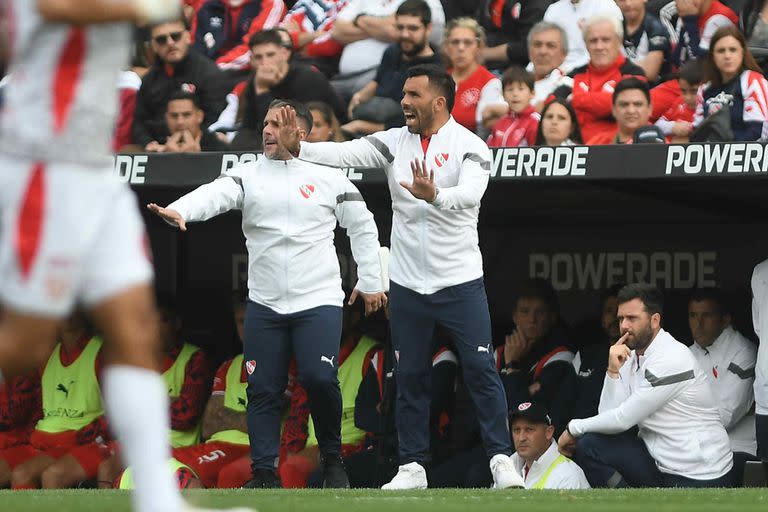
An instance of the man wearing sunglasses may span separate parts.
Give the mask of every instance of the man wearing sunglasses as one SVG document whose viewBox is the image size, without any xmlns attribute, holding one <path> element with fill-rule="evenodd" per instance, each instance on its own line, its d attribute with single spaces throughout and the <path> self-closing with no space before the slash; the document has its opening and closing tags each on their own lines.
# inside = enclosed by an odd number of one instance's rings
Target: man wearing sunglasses
<svg viewBox="0 0 768 512">
<path fill-rule="evenodd" d="M 191 36 L 182 20 L 153 25 L 150 30 L 150 41 L 152 49 L 157 56 L 155 64 L 145 76 L 137 96 L 133 130 L 133 142 L 148 151 L 156 151 L 161 142 L 169 135 L 164 116 L 167 103 L 172 94 L 181 91 L 195 94 L 200 102 L 200 106 L 205 115 L 202 125 L 207 126 L 217 119 L 226 104 L 227 87 L 223 82 L 222 75 L 215 63 L 191 49 Z"/>
</svg>

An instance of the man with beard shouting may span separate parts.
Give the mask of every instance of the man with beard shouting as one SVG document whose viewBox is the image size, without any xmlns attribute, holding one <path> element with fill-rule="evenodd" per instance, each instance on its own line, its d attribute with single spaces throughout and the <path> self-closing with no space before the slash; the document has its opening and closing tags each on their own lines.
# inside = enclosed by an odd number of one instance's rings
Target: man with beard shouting
<svg viewBox="0 0 768 512">
<path fill-rule="evenodd" d="M 593 487 L 725 487 L 732 483 L 733 458 L 727 433 L 721 422 L 716 404 L 708 382 L 708 372 L 703 371 L 686 346 L 676 340 L 662 328 L 663 295 L 657 288 L 640 283 L 623 287 L 618 294 L 618 320 L 622 337 L 610 348 L 608 365 L 597 415 L 590 418 L 571 420 L 559 440 L 560 452 L 567 456 L 573 455 Z"/>
</svg>

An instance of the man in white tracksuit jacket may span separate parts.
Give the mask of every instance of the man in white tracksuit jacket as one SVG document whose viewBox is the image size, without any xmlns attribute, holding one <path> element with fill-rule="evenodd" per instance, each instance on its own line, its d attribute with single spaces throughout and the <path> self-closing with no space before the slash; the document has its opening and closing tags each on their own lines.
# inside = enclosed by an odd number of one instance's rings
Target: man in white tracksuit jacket
<svg viewBox="0 0 768 512">
<path fill-rule="evenodd" d="M 618 296 L 618 320 L 622 336 L 611 348 L 597 416 L 570 420 L 559 441 L 560 452 L 567 456 L 575 451 L 574 459 L 584 471 L 592 487 L 726 487 L 732 484 L 733 454 L 707 376 L 686 346 L 676 340 L 661 327 L 663 303 L 662 292 L 650 285 L 632 284 L 620 289 Z"/>
<path fill-rule="evenodd" d="M 437 323 L 450 333 L 461 362 L 465 380 L 477 409 L 477 415 L 496 488 L 524 487 L 524 483 L 515 470 L 510 458 L 512 452 L 507 420 L 507 406 L 504 391 L 493 361 L 490 318 L 483 280 L 482 256 L 479 248 L 477 226 L 480 203 L 489 179 L 491 159 L 490 150 L 480 138 L 460 125 L 450 116 L 455 94 L 455 84 L 450 76 L 438 66 L 420 65 L 410 68 L 401 104 L 407 125 L 344 143 L 300 143 L 294 133 L 281 132 L 285 146 L 302 159 L 334 166 L 382 167 L 387 174 L 393 209 L 390 274 L 390 319 L 396 363 L 397 392 L 395 417 L 398 436 L 400 465 L 398 473 L 384 489 L 414 489 L 428 486 L 424 466 L 429 458 L 428 410 L 430 401 L 429 377 L 433 331 Z"/>
<path fill-rule="evenodd" d="M 348 233 L 354 258 L 358 265 L 358 282 L 350 302 L 360 294 L 365 302 L 367 314 L 381 307 L 388 300 L 383 292 L 377 227 L 358 190 L 340 170 L 325 168 L 293 158 L 277 140 L 280 108 L 292 108 L 302 124 L 302 139 L 311 129 L 312 115 L 304 105 L 289 101 L 274 101 L 268 112 L 263 130 L 264 154 L 255 161 L 237 166 L 210 183 L 200 187 L 164 208 L 150 203 L 149 208 L 185 231 L 187 222 L 206 220 L 232 209 L 242 209 L 242 227 L 249 256 L 248 275 L 249 298 L 246 311 L 244 348 L 245 366 L 248 374 L 247 407 L 253 477 L 246 487 L 277 487 L 281 485 L 274 471 L 279 449 L 280 421 L 290 356 L 297 358 L 299 380 L 307 391 L 322 460 L 325 487 L 349 487 L 340 457 L 340 426 L 342 403 L 337 375 L 338 357 L 341 335 L 343 294 L 337 256 L 333 241 L 337 221 Z"/>
<path fill-rule="evenodd" d="M 764 460 L 768 460 L 768 259 L 757 265 L 754 269 L 751 282 L 753 297 L 752 308 L 754 329 L 760 340 L 758 348 L 754 387 L 756 414 L 757 455 Z"/>
</svg>

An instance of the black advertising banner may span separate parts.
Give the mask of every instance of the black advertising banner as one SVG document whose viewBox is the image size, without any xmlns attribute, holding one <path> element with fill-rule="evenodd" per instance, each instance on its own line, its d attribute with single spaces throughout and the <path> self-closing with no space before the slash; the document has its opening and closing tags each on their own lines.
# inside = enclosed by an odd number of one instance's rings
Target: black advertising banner
<svg viewBox="0 0 768 512">
<path fill-rule="evenodd" d="M 491 181 L 568 179 L 573 180 L 619 180 L 623 179 L 725 177 L 768 177 L 768 145 L 760 143 L 726 143 L 722 144 L 587 146 L 519 148 L 501 148 L 492 150 Z M 114 171 L 120 179 L 134 186 L 195 186 L 212 180 L 220 174 L 238 164 L 256 160 L 257 153 L 199 153 L 195 154 L 153 154 L 117 155 L 114 159 Z M 381 169 L 346 168 L 345 172 L 352 182 L 383 183 L 385 179 Z"/>
</svg>

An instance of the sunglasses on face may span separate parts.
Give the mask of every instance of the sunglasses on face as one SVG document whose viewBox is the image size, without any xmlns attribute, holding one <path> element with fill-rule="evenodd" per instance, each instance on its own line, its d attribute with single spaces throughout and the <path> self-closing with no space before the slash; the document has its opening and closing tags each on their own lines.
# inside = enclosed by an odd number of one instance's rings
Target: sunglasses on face
<svg viewBox="0 0 768 512">
<path fill-rule="evenodd" d="M 162 46 L 168 43 L 169 39 L 173 40 L 173 42 L 179 42 L 183 35 L 183 31 L 175 31 L 177 32 L 172 32 L 168 34 L 164 34 L 156 36 L 153 39 L 157 45 Z"/>
</svg>

